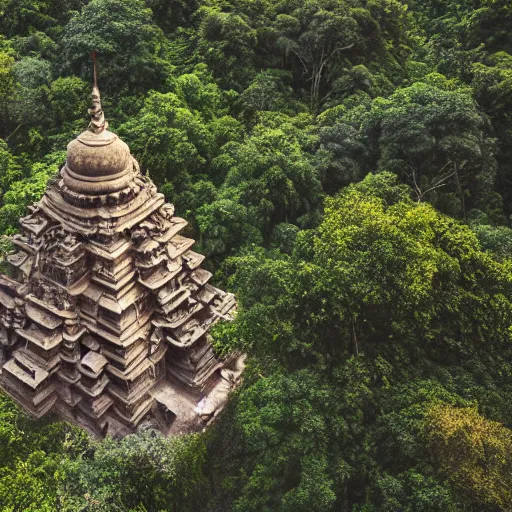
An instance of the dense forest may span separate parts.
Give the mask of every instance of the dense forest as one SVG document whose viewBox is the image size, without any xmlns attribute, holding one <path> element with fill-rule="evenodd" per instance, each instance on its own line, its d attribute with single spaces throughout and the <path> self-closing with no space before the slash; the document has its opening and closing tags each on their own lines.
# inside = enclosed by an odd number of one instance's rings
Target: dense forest
<svg viewBox="0 0 512 512">
<path fill-rule="evenodd" d="M 66 144 L 86 127 L 92 72 L 91 52 L 96 49 L 103 107 L 112 129 L 126 141 L 143 169 L 189 222 L 188 235 L 196 239 L 218 285 L 235 293 L 240 307 L 235 321 L 217 326 L 212 334 L 217 351 L 242 350 L 249 355 L 244 381 L 217 422 L 204 433 L 165 439 L 148 428 L 121 440 L 93 441 L 83 431 L 52 419 L 33 421 L 7 398 L 0 395 L 0 511 L 30 511 L 392 512 L 512 511 L 512 6 L 509 0 L 9 0 L 0 0 L 0 266 L 27 205 L 39 198 L 64 161 Z"/>
</svg>

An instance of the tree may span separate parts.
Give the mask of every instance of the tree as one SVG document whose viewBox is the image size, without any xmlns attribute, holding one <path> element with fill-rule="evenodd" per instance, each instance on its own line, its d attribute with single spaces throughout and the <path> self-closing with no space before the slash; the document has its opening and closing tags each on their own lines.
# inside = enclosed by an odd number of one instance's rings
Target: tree
<svg viewBox="0 0 512 512">
<path fill-rule="evenodd" d="M 312 113 L 317 107 L 322 85 L 323 77 L 334 64 L 343 58 L 343 52 L 352 49 L 359 41 L 358 25 L 347 3 L 332 2 L 331 0 L 307 1 L 290 14 L 279 14 L 276 19 L 276 29 L 280 35 L 275 44 L 287 55 L 292 55 L 300 62 L 307 82 L 310 82 L 310 106 Z"/>
<path fill-rule="evenodd" d="M 345 370 L 339 372 L 337 386 L 328 383 L 316 372 L 302 370 L 290 375 L 279 373 L 261 379 L 247 390 L 237 403 L 235 420 L 243 433 L 246 448 L 249 474 L 243 485 L 233 508 L 236 512 L 269 510 L 283 512 L 315 510 L 321 512 L 333 511 L 343 501 L 339 493 L 349 479 L 352 469 L 347 461 L 354 454 L 350 446 L 358 432 L 352 431 L 351 424 L 371 397 L 367 386 L 367 375 L 357 361 L 348 361 Z M 350 388 L 342 386 L 351 382 Z"/>
<path fill-rule="evenodd" d="M 318 117 L 320 146 L 315 156 L 317 167 L 321 169 L 322 183 L 325 191 L 330 194 L 335 194 L 339 189 L 363 178 L 367 171 L 368 155 L 368 146 L 360 127 L 360 115 L 357 115 L 354 121 L 353 109 L 348 109 L 341 105 L 326 110 Z M 356 109 L 360 111 L 362 107 L 361 102 Z"/>
<path fill-rule="evenodd" d="M 202 249 L 212 256 L 223 256 L 247 244 L 262 244 L 263 238 L 260 231 L 262 227 L 253 209 L 248 208 L 241 203 L 235 195 L 238 192 L 234 189 L 225 189 L 222 195 L 234 197 L 230 199 L 222 197 L 209 204 L 202 205 L 197 211 L 197 221 L 200 234 L 200 242 Z"/>
<path fill-rule="evenodd" d="M 459 510 L 461 501 L 454 490 L 443 484 L 443 474 L 429 457 L 430 449 L 421 434 L 432 405 L 442 403 L 465 408 L 475 399 L 493 414 L 503 415 L 511 395 L 503 373 L 509 366 L 512 305 L 508 291 L 512 276 L 509 260 L 500 262 L 481 250 L 472 230 L 424 204 L 409 200 L 410 191 L 388 173 L 367 176 L 361 183 L 347 187 L 338 197 L 326 200 L 324 219 L 317 229 L 298 232 L 291 255 L 259 249 L 227 260 L 223 269 L 239 299 L 239 312 L 234 323 L 214 331 L 217 345 L 244 350 L 252 357 L 245 389 L 241 390 L 231 413 L 242 443 L 231 457 L 243 457 L 241 473 L 229 477 L 235 492 L 235 510 L 362 510 L 373 507 L 385 510 Z M 486 376 L 485 392 L 478 381 Z"/>
<path fill-rule="evenodd" d="M 437 480 L 431 476 L 422 473 L 414 469 L 410 469 L 402 473 L 395 477 L 389 474 L 385 474 L 380 477 L 378 483 L 379 490 L 382 494 L 382 501 L 379 508 L 384 512 L 392 512 L 399 510 L 406 512 L 455 512 L 459 510 L 456 499 L 451 495 L 450 491 Z"/>
<path fill-rule="evenodd" d="M 129 144 L 142 165 L 157 182 L 163 182 L 165 178 L 182 187 L 190 180 L 190 175 L 195 172 L 199 173 L 205 169 L 211 148 L 211 135 L 206 127 L 200 114 L 190 111 L 175 93 L 164 93 L 153 92 L 146 98 L 143 108 L 138 117 L 129 121 L 122 126 L 119 131 Z"/>
<path fill-rule="evenodd" d="M 97 50 L 102 90 L 112 95 L 119 95 L 121 91 L 138 92 L 154 88 L 158 89 L 170 72 L 170 65 L 165 60 L 166 41 L 162 32 L 152 20 L 152 13 L 141 0 L 92 0 L 83 7 L 81 11 L 73 16 L 65 28 L 62 40 L 63 61 L 62 66 L 64 71 L 80 76 L 89 83 L 91 79 L 91 53 Z"/>
<path fill-rule="evenodd" d="M 480 510 L 509 510 L 512 506 L 512 484 L 511 480 L 512 460 L 512 431 L 501 424 L 487 419 L 481 415 L 473 408 L 458 408 L 448 405 L 441 404 L 431 407 L 425 420 L 425 434 L 434 463 L 459 493 L 464 501 L 478 504 Z"/>
<path fill-rule="evenodd" d="M 286 76 L 286 73 L 266 71 L 258 74 L 250 84 L 243 92 L 239 98 L 243 111 L 251 116 L 257 112 L 270 110 L 275 111 L 285 112 L 294 105 L 290 100 L 292 89 L 286 85 L 283 80 Z"/>
<path fill-rule="evenodd" d="M 63 164 L 65 157 L 64 152 L 57 152 L 46 156 L 43 161 L 32 165 L 31 169 L 27 172 L 28 176 L 24 177 L 18 181 L 12 181 L 7 188 L 2 198 L 2 205 L 0 208 L 0 232 L 6 233 L 10 233 L 17 228 L 18 221 L 24 214 L 26 206 L 38 200 L 43 194 L 50 178 L 56 176 L 59 170 L 59 166 Z M 16 176 L 18 176 L 19 168 L 15 165 Z"/>
<path fill-rule="evenodd" d="M 145 3 L 150 7 L 154 14 L 155 22 L 167 33 L 172 32 L 178 28 L 189 27 L 191 24 L 191 18 L 198 8 L 198 4 L 197 0 L 149 0 Z"/>
<path fill-rule="evenodd" d="M 2 51 L 0 54 L 0 115 L 2 120 L 1 125 L 1 130 L 0 134 L 4 139 L 7 135 L 8 127 L 8 106 L 12 95 L 15 89 L 15 82 L 13 70 L 15 62 L 13 57 L 6 52 Z"/>
<path fill-rule="evenodd" d="M 253 63 L 255 50 L 257 43 L 257 32 L 251 25 L 247 16 L 233 12 L 222 12 L 219 7 L 203 5 L 198 11 L 200 21 L 198 33 L 198 51 L 215 75 L 221 77 L 221 83 L 228 84 L 236 90 L 241 90 L 247 83 L 249 78 L 254 72 Z"/>
<path fill-rule="evenodd" d="M 297 222 L 303 225 L 313 225 L 317 220 L 321 203 L 321 186 L 316 170 L 306 155 L 306 148 L 316 143 L 315 135 L 302 128 L 310 121 L 308 115 L 293 120 L 286 115 L 262 114 L 261 121 L 254 127 L 250 137 L 241 142 L 233 141 L 224 145 L 220 152 L 212 162 L 212 170 L 216 177 L 224 179 L 215 204 L 202 206 L 198 212 L 199 227 L 205 246 L 215 254 L 225 254 L 263 237 L 269 238 L 274 227 L 281 222 Z M 245 226 L 240 230 L 240 224 Z"/>
<path fill-rule="evenodd" d="M 88 102 L 89 84 L 77 77 L 61 77 L 51 83 L 49 90 L 48 97 L 55 120 L 56 124 L 60 126 L 65 123 L 71 123 L 77 120 L 82 120 L 87 111 Z"/>
<path fill-rule="evenodd" d="M 487 58 L 485 62 L 478 62 L 473 65 L 473 73 L 472 86 L 475 92 L 475 96 L 478 102 L 492 121 L 494 129 L 494 133 L 497 138 L 497 152 L 496 156 L 498 164 L 496 183 L 496 188 L 502 194 L 504 207 L 506 214 L 512 213 L 510 206 L 512 195 L 512 168 L 510 164 L 512 156 L 510 148 L 512 144 L 512 131 L 510 127 L 512 118 L 511 114 L 512 104 L 510 99 L 512 95 L 512 56 L 504 52 L 499 52 Z"/>
<path fill-rule="evenodd" d="M 181 193 L 196 179 L 202 179 L 208 171 L 210 162 L 215 157 L 220 145 L 240 137 L 240 125 L 231 117 L 227 115 L 226 103 L 229 93 L 223 91 L 198 69 L 199 75 L 193 74 L 182 75 L 170 81 L 169 85 L 173 92 L 161 93 L 152 91 L 145 99 L 140 113 L 121 126 L 119 132 L 126 140 L 142 166 L 159 183 L 166 181 L 172 182 L 176 195 Z"/>
<path fill-rule="evenodd" d="M 388 100 L 375 99 L 365 122 L 365 129 L 370 142 L 374 144 L 374 156 L 378 161 L 378 169 L 394 172 L 413 188 L 418 202 L 429 199 L 443 209 L 466 218 L 469 209 L 494 203 L 492 188 L 495 176 L 496 162 L 493 155 L 494 143 L 488 133 L 488 120 L 480 111 L 468 91 L 455 86 L 441 76 L 432 75 L 424 81 L 396 91 Z M 449 206 L 450 194 L 458 199 L 455 209 Z"/>
<path fill-rule="evenodd" d="M 11 104 L 11 110 L 14 120 L 18 123 L 30 126 L 44 122 L 47 115 L 47 97 L 48 87 L 51 81 L 51 64 L 47 61 L 32 57 L 25 57 L 16 63 L 14 67 L 14 75 L 18 86 L 15 95 Z"/>
<path fill-rule="evenodd" d="M 54 31 L 67 21 L 69 17 L 69 12 L 78 9 L 85 4 L 85 0 L 0 0 L 0 33 L 4 34 L 8 37 L 24 36 L 39 31 Z"/>
<path fill-rule="evenodd" d="M 7 144 L 4 140 L 0 139 L 0 191 L 6 191 L 12 183 L 22 178 L 22 170 L 15 156 L 11 153 Z M 0 198 L 3 196 L 0 193 Z"/>
<path fill-rule="evenodd" d="M 59 490 L 60 501 L 69 504 L 67 510 L 87 509 L 96 511 L 111 510 L 167 510 L 172 512 L 197 510 L 200 503 L 195 490 L 205 485 L 202 469 L 205 459 L 205 445 L 199 435 L 180 436 L 167 439 L 155 431 L 147 430 L 134 435 L 130 435 L 119 441 L 107 439 L 96 445 L 92 456 L 83 456 L 68 460 L 61 471 L 67 476 Z"/>
<path fill-rule="evenodd" d="M 510 269 L 506 262 L 499 263 L 481 250 L 477 238 L 470 229 L 439 213 L 426 204 L 416 205 L 407 198 L 408 193 L 401 186 L 393 187 L 394 178 L 388 175 L 376 181 L 371 175 L 360 184 L 348 187 L 338 198 L 326 200 L 324 219 L 316 231 L 299 233 L 292 259 L 263 259 L 247 256 L 241 258 L 234 281 L 241 303 L 248 313 L 239 315 L 236 323 L 241 329 L 240 337 L 262 357 L 275 352 L 278 342 L 279 356 L 287 367 L 295 368 L 312 359 L 319 361 L 334 360 L 342 354 L 391 350 L 395 340 L 408 347 L 415 340 L 421 340 L 421 350 L 433 358 L 456 359 L 468 354 L 485 339 L 504 347 L 508 344 L 512 302 L 506 298 Z M 381 198 L 372 190 L 378 190 L 383 183 Z M 460 333 L 464 333 L 465 344 L 461 344 Z"/>
<path fill-rule="evenodd" d="M 60 483 L 60 472 L 64 463 L 69 458 L 74 459 L 88 447 L 89 442 L 86 433 L 63 422 L 39 421 L 31 419 L 16 406 L 12 400 L 2 395 L 0 401 L 0 505 L 5 510 L 49 511 L 58 509 L 57 489 Z"/>
<path fill-rule="evenodd" d="M 509 257 L 512 252 L 512 229 L 505 226 L 494 226 L 487 224 L 474 223 L 470 225 L 476 234 L 484 250 L 490 251 L 497 256 L 505 259 Z"/>
<path fill-rule="evenodd" d="M 491 53 L 502 50 L 512 54 L 512 38 L 507 28 L 512 20 L 512 8 L 509 2 L 502 0 L 493 1 L 489 0 L 484 0 L 475 10 L 469 11 L 464 22 L 466 22 L 466 30 L 465 39 L 469 47 L 475 47 L 483 43 L 488 51 Z"/>
</svg>

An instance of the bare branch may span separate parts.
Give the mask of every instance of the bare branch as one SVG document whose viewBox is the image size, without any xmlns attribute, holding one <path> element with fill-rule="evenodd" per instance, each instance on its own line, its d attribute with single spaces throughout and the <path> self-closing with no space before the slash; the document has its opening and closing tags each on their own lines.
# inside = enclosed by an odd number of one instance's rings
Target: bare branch
<svg viewBox="0 0 512 512">
<path fill-rule="evenodd" d="M 434 177 L 434 180 L 441 174 L 448 165 L 453 164 L 453 163 L 450 159 L 445 165 L 440 168 Z"/>
<path fill-rule="evenodd" d="M 427 194 L 429 192 L 436 189 L 446 185 L 446 181 L 450 178 L 456 174 L 455 171 L 447 175 L 442 178 L 437 182 L 423 192 L 423 196 Z"/>
<path fill-rule="evenodd" d="M 418 203 L 421 202 L 422 197 L 423 195 L 420 188 L 419 187 L 416 178 L 416 169 L 410 166 L 409 167 L 411 168 L 412 172 L 413 181 L 415 190 L 417 197 Z"/>
</svg>

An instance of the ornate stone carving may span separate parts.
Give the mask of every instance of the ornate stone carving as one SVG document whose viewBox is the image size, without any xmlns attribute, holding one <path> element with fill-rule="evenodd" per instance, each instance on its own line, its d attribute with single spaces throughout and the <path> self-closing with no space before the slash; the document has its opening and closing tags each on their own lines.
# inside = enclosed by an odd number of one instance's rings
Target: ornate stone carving
<svg viewBox="0 0 512 512">
<path fill-rule="evenodd" d="M 228 318 L 235 305 L 234 297 L 208 284 L 211 274 L 200 268 L 203 257 L 189 250 L 195 242 L 178 234 L 187 225 L 185 220 L 174 216 L 174 207 L 166 202 L 149 178 L 142 175 L 126 144 L 109 131 L 101 107 L 99 91 L 94 85 L 90 127 L 69 144 L 66 162 L 61 171 L 61 178 L 51 183 L 42 199 L 20 223 L 21 230 L 14 240 L 17 252 L 9 257 L 9 263 L 17 270 L 18 282 L 0 277 L 0 386 L 32 414 L 40 416 L 52 410 L 101 437 L 107 432 L 120 436 L 130 432 L 151 417 L 166 434 L 198 429 L 218 414 L 241 373 L 234 364 L 239 356 L 217 359 L 206 337 L 209 328 L 220 319 Z"/>
</svg>

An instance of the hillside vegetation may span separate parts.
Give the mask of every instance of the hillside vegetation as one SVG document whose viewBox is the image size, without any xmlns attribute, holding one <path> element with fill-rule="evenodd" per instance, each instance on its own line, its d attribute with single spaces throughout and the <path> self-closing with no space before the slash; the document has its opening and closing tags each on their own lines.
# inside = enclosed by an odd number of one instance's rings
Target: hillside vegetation
<svg viewBox="0 0 512 512">
<path fill-rule="evenodd" d="M 218 285 L 236 294 L 240 308 L 235 322 L 217 326 L 212 334 L 217 351 L 241 350 L 249 354 L 245 379 L 216 424 L 205 433 L 166 439 L 149 430 L 118 440 L 93 441 L 82 431 L 51 418 L 38 422 L 27 417 L 7 397 L 0 396 L 0 512 L 129 512 L 491 512 L 512 510 L 512 4 L 505 0 L 0 0 L 0 265 L 26 206 L 39 198 L 64 161 L 66 144 L 86 127 L 92 71 L 90 53 L 97 50 L 102 103 L 111 128 L 127 142 L 142 168 L 189 223 L 187 236 L 195 238 Z"/>
</svg>

